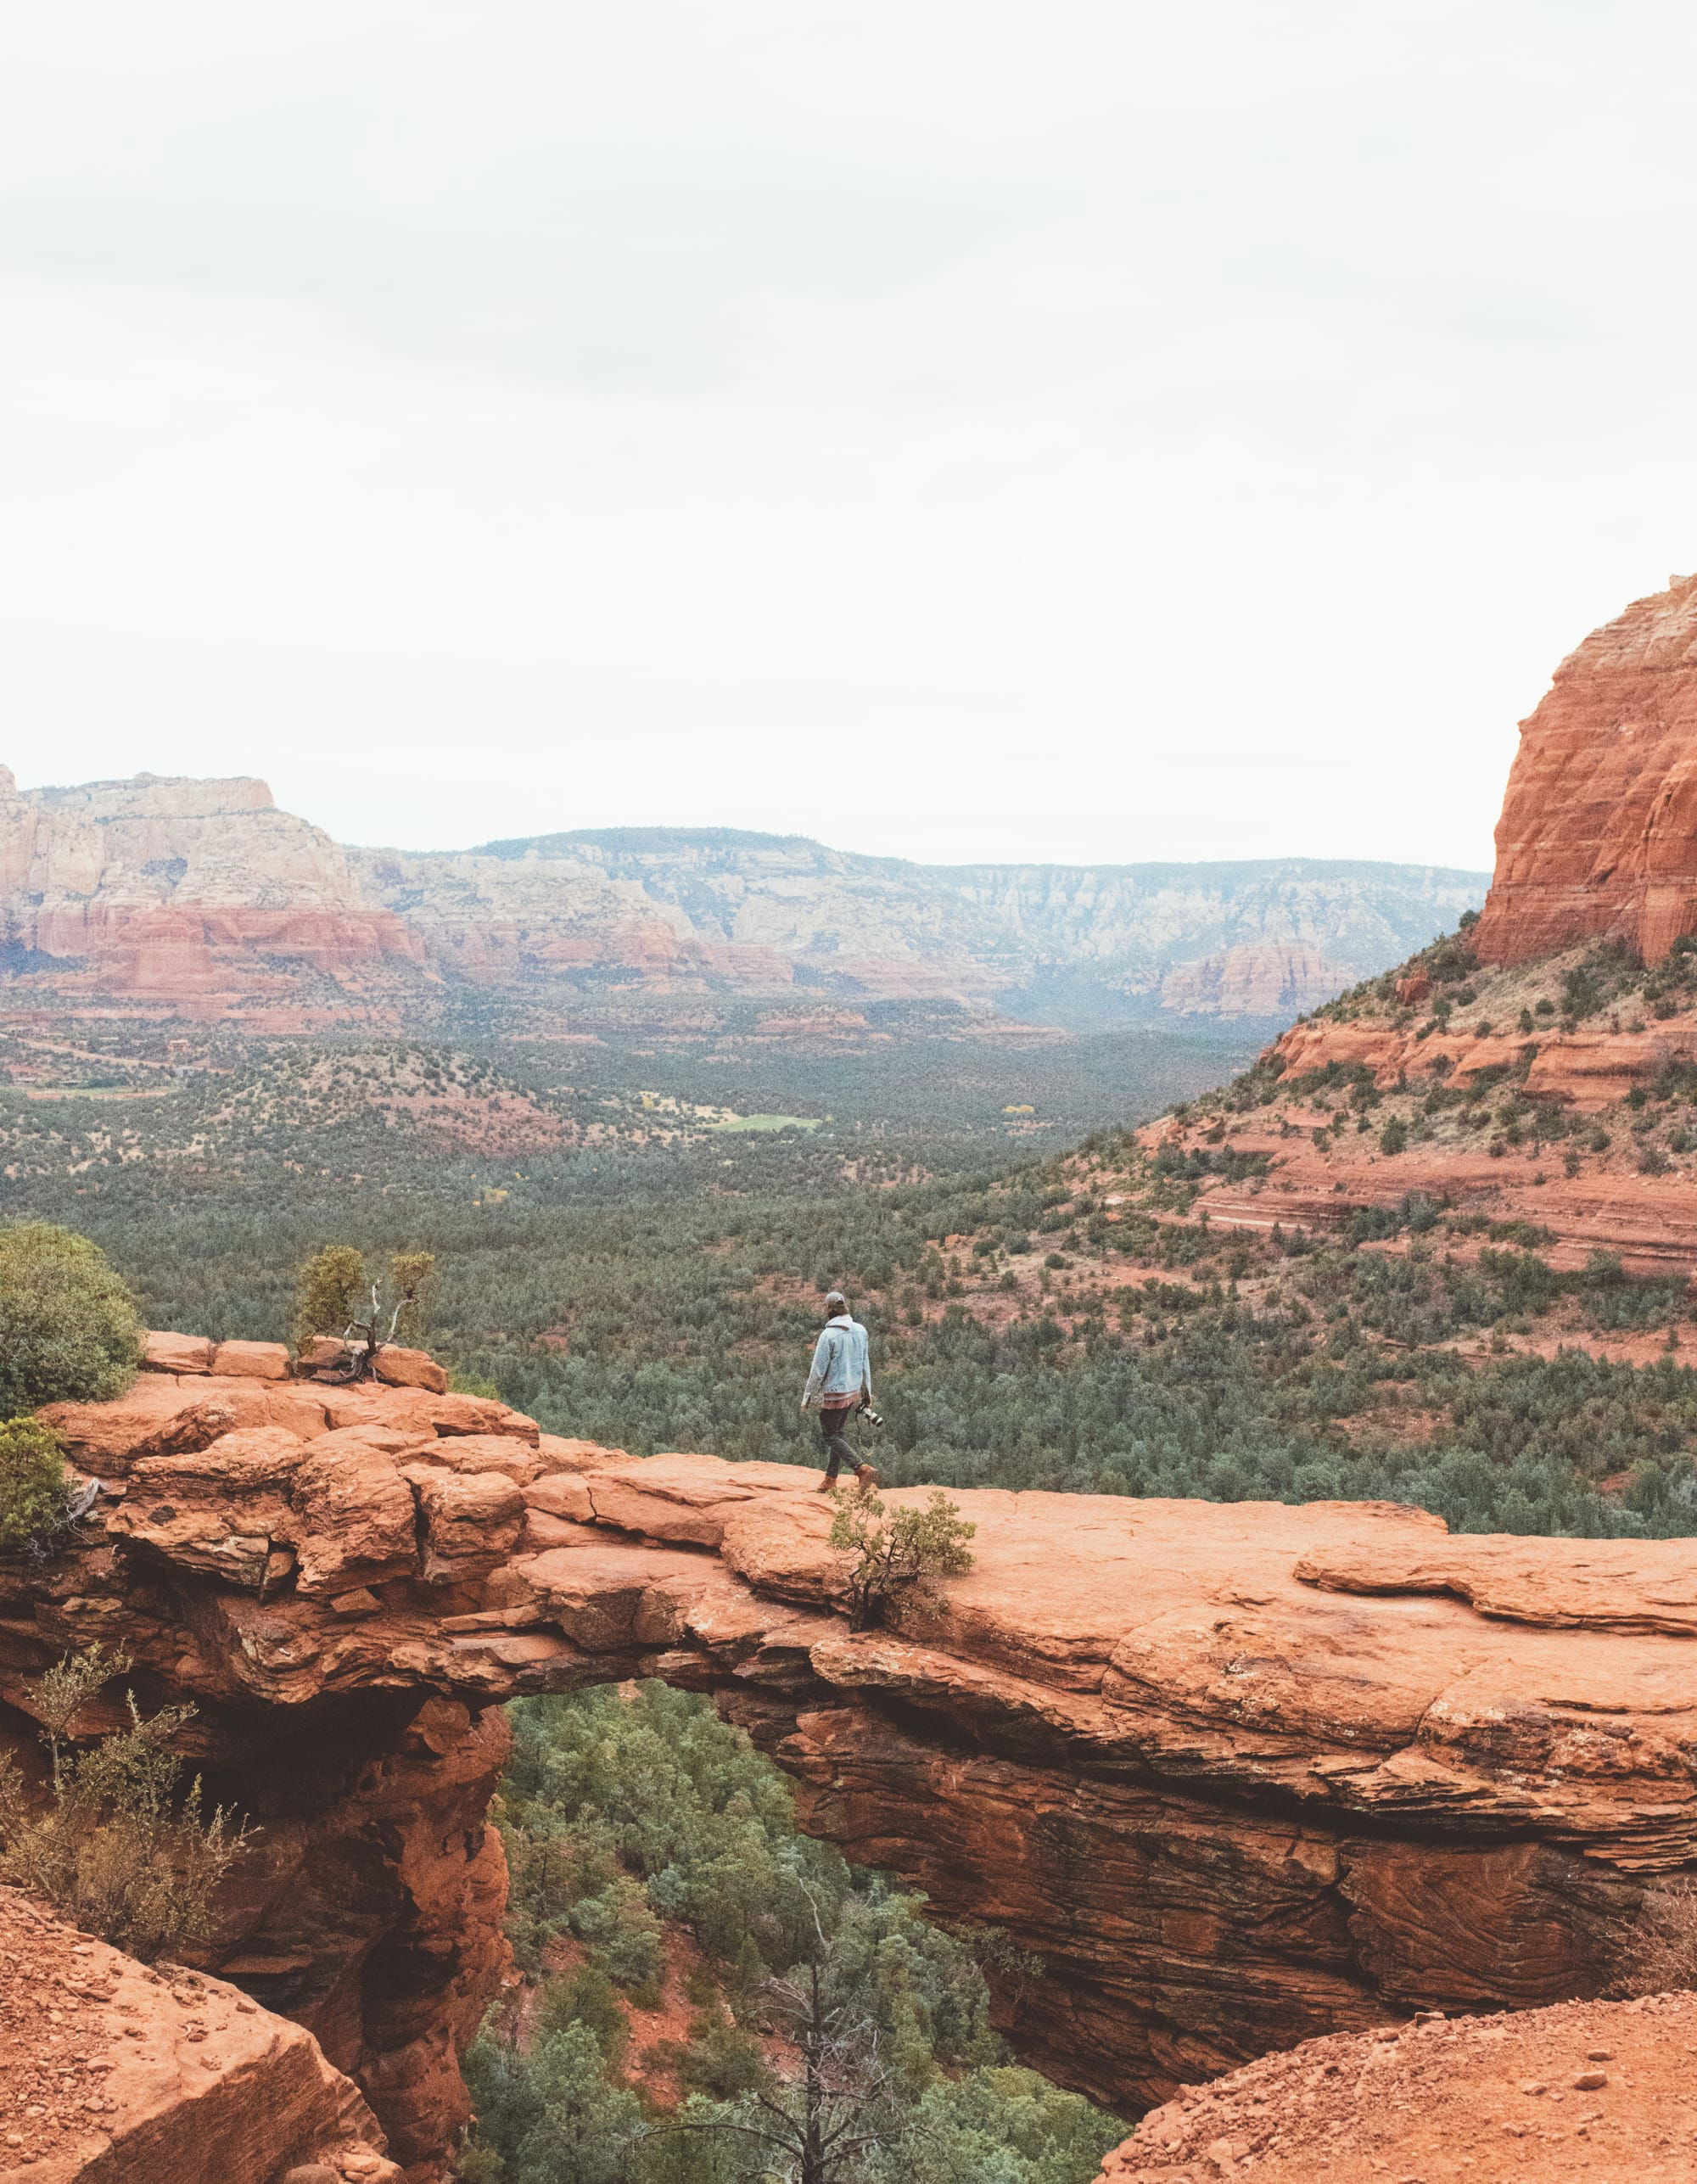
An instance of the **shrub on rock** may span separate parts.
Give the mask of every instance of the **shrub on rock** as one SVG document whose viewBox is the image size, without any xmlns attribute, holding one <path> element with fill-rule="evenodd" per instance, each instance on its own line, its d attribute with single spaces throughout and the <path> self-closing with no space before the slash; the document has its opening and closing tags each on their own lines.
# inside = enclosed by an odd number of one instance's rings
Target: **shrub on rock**
<svg viewBox="0 0 1697 2184">
<path fill-rule="evenodd" d="M 838 1506 L 828 1541 L 833 1550 L 854 1556 L 846 1578 L 852 1629 L 864 1631 L 878 1626 L 892 1602 L 903 1595 L 929 1593 L 942 1577 L 964 1574 L 972 1567 L 973 1557 L 963 1543 L 975 1535 L 977 1526 L 961 1518 L 959 1505 L 936 1489 L 923 1509 L 904 1507 L 891 1514 L 877 1493 L 864 1487 Z"/>
<path fill-rule="evenodd" d="M 64 1658 L 36 1681 L 29 1700 L 48 1761 L 45 1795 L 31 1789 L 10 1754 L 0 1760 L 0 1878 L 50 1904 L 80 1927 L 146 1963 L 202 1948 L 216 1928 L 219 1890 L 249 1846 L 249 1836 L 221 1807 L 206 1811 L 198 1776 L 184 1784 L 185 1763 L 174 1748 L 197 1710 L 182 1704 L 145 1716 L 128 1690 L 120 1725 L 91 1739 L 77 1735 L 79 1720 L 106 1685 L 128 1670 L 127 1657 L 105 1654 L 98 1645 Z"/>
<path fill-rule="evenodd" d="M 52 1538 L 66 1523 L 71 1507 L 71 1492 L 61 1441 L 49 1427 L 36 1419 L 19 1418 L 0 1424 L 0 1553 L 15 1553 L 38 1547 Z"/>
<path fill-rule="evenodd" d="M 105 1401 L 123 1392 L 136 1374 L 140 1359 L 142 1332 L 131 1291 L 96 1245 L 69 1230 L 46 1223 L 27 1223 L 0 1231 L 0 1418 L 15 1417 L 53 1401 Z"/>
</svg>

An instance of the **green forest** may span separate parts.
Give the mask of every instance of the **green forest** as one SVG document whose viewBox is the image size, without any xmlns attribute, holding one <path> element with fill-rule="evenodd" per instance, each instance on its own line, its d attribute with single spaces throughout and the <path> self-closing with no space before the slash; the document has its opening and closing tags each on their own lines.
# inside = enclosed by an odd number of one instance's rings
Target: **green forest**
<svg viewBox="0 0 1697 2184">
<path fill-rule="evenodd" d="M 490 2016 L 467 2063 L 479 2120 L 460 2168 L 471 2184 L 733 2184 L 772 2174 L 793 2125 L 837 2134 L 846 2156 L 828 2172 L 871 2184 L 1088 2184 L 1124 2125 L 1011 2062 L 991 2024 L 983 1961 L 992 1954 L 1017 1979 L 1018 1957 L 993 1930 L 958 1937 L 927 1922 L 920 1895 L 849 1866 L 835 1850 L 796 1834 L 789 1791 L 779 1772 L 700 1698 L 649 1683 L 513 1705 L 516 1750 L 497 1809 L 513 1875 L 508 1930 L 528 1981 Z M 812 2048 L 824 2059 L 813 2114 L 792 2065 Z M 669 2031 L 643 2045 L 635 2030 L 639 2010 L 663 2011 Z"/>
<path fill-rule="evenodd" d="M 824 1291 L 845 1285 L 873 1335 L 882 1434 L 870 1452 L 889 1481 L 1241 1498 L 1392 1498 L 1431 1507 L 1459 1528 L 1606 1535 L 1684 1535 L 1697 1508 L 1697 1380 L 1677 1349 L 1687 1308 L 1682 1285 L 1628 1280 L 1606 1259 L 1577 1275 L 1553 1272 L 1526 1224 L 1480 1235 L 1484 1224 L 1419 1201 L 1325 1244 L 1214 1232 L 1183 1218 L 1205 1170 L 1236 1153 L 1145 1156 L 1123 1127 L 1065 1148 L 948 1116 L 926 1132 L 859 1115 L 749 1133 L 703 1126 L 686 1100 L 597 1092 L 614 1121 L 602 1139 L 494 1156 L 455 1139 L 419 1092 L 435 1072 L 458 1128 L 535 1088 L 495 1059 L 400 1046 L 288 1053 L 192 1095 L 221 1119 L 197 1141 L 173 1128 L 126 1158 L 48 1157 L 53 1103 L 31 1106 L 36 1162 L 14 1163 L 3 1184 L 7 1215 L 56 1219 L 98 1240 L 136 1291 L 145 1321 L 224 1337 L 285 1336 L 298 1265 L 324 1243 L 434 1252 L 440 1267 L 429 1340 L 457 1370 L 560 1431 L 643 1453 L 680 1447 L 747 1459 L 815 1460 L 796 1398 Z M 1493 1337 L 1530 1330 L 1558 1309 L 1596 1329 L 1664 1329 L 1666 1347 L 1651 1365 L 1492 1352 Z"/>
<path fill-rule="evenodd" d="M 557 1430 L 642 1453 L 680 1448 L 762 1459 L 815 1460 L 796 1398 L 824 1291 L 845 1285 L 872 1332 L 883 1432 L 871 1453 L 888 1481 L 1228 1498 L 1392 1498 L 1433 1508 L 1459 1529 L 1683 1536 L 1697 1509 L 1697 1380 L 1677 1347 L 1688 1307 L 1682 1285 L 1628 1280 L 1606 1259 L 1576 1275 L 1553 1272 L 1526 1224 L 1480 1235 L 1481 1224 L 1419 1202 L 1325 1244 L 1214 1232 L 1183 1217 L 1210 1153 L 1146 1157 L 1127 1130 L 1102 1131 L 1069 1152 L 960 1126 L 924 1134 L 850 1120 L 748 1134 L 705 1130 L 540 1151 L 500 1162 L 385 1121 L 369 1098 L 343 1100 L 333 1127 L 271 1128 L 213 1158 L 161 1154 L 9 1179 L 5 1211 L 61 1221 L 101 1242 L 136 1291 L 145 1321 L 221 1336 L 286 1335 L 298 1265 L 323 1243 L 434 1251 L 440 1266 L 429 1340 L 457 1369 Z M 1656 1329 L 1668 1345 L 1650 1365 L 1491 1352 L 1493 1337 L 1530 1330 L 1559 1310 L 1595 1329 Z M 1399 1255 L 1381 1250 L 1387 1229 L 1403 1231 Z"/>
</svg>

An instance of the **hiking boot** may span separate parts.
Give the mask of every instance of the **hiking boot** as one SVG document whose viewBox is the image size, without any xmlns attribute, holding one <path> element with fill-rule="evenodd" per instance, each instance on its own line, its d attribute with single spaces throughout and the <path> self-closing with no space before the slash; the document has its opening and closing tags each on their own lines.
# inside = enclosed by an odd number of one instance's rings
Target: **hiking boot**
<svg viewBox="0 0 1697 2184">
<path fill-rule="evenodd" d="M 863 1490 L 871 1490 L 882 1483 L 879 1476 L 870 1463 L 863 1463 L 856 1466 L 856 1484 Z"/>
<path fill-rule="evenodd" d="M 828 1476 L 822 1479 L 819 1486 L 815 1491 L 820 1493 L 835 1492 L 837 1487 L 837 1481 Z"/>
</svg>

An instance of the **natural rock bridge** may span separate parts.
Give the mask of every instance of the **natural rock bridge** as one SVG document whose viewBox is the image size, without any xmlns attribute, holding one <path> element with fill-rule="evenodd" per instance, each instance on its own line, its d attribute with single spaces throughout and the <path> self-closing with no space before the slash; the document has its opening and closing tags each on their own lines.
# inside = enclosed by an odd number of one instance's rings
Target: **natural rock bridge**
<svg viewBox="0 0 1697 2184">
<path fill-rule="evenodd" d="M 456 2061 L 501 1972 L 504 1865 L 484 1812 L 507 1745 L 500 1700 L 642 1675 L 706 1691 L 793 1776 L 806 1828 L 924 1886 L 943 1916 L 993 1923 L 1044 1962 L 1007 2029 L 1020 2054 L 1060 2080 L 1129 2109 L 1277 2046 L 1428 2008 L 1522 2006 L 1599 1990 L 1648 1873 L 1697 1857 L 1697 1548 L 1452 1537 L 1431 1516 L 1384 1504 L 1233 1505 L 979 1491 L 958 1498 L 977 1528 L 973 1571 L 896 1630 L 852 1635 L 837 1606 L 843 1579 L 813 1471 L 680 1455 L 642 1460 L 548 1435 L 499 1404 L 423 1387 L 329 1387 L 281 1378 L 280 1351 L 155 1337 L 153 1369 L 119 1402 L 52 1411 L 78 1464 L 108 1485 L 64 1556 L 0 1580 L 0 1695 L 27 1712 L 31 1678 L 69 1647 L 122 1647 L 145 1697 L 191 1700 L 207 1786 L 263 1828 L 220 1968 L 272 2009 L 305 2023 L 364 2087 L 413 2178 L 433 2179 L 464 2106 Z"/>
</svg>

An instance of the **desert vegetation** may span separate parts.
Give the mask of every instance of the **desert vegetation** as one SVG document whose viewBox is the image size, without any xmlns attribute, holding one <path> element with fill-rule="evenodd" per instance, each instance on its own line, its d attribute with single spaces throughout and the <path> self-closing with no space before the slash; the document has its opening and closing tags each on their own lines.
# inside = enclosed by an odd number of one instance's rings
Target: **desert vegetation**
<svg viewBox="0 0 1697 2184">
<path fill-rule="evenodd" d="M 0 1760 L 0 1874 L 14 1884 L 53 1905 L 77 1925 L 145 1962 L 192 1954 L 210 1938 L 218 1890 L 248 1845 L 246 1835 L 222 1809 L 205 1809 L 199 1778 L 190 1778 L 176 1747 L 195 1709 L 182 1704 L 145 1714 L 127 1688 L 115 1706 L 101 1707 L 102 1694 L 130 1666 L 96 1647 L 64 1658 L 39 1677 L 29 1700 L 48 1761 L 44 1784 L 30 1786 L 9 1755 Z"/>
<path fill-rule="evenodd" d="M 831 1547 L 848 1558 L 845 1580 L 851 1627 L 858 1632 L 877 1627 L 900 1603 L 923 1609 L 929 1605 L 939 1582 L 947 1576 L 963 1574 L 972 1567 L 972 1555 L 965 1543 L 975 1535 L 977 1526 L 962 1519 L 959 1507 L 938 1489 L 923 1507 L 891 1510 L 876 1492 L 864 1486 L 842 1498 L 829 1537 Z"/>
<path fill-rule="evenodd" d="M 30 1207 L 76 1219 L 108 1246 L 152 1324 L 275 1340 L 297 1324 L 294 1268 L 327 1245 L 363 1252 L 378 1266 L 395 1251 L 432 1250 L 439 1269 L 424 1337 L 473 1385 L 494 1388 L 549 1427 L 642 1453 L 680 1447 L 760 1459 L 815 1461 L 794 1403 L 823 1289 L 846 1281 L 874 1336 L 886 1431 L 869 1451 L 888 1483 L 1281 1498 L 1383 1497 L 1421 1503 L 1463 1528 L 1675 1537 L 1692 1531 L 1697 1504 L 1697 1376 L 1683 1360 L 1693 1324 L 1683 1283 L 1629 1279 L 1604 1254 L 1578 1270 L 1553 1268 L 1539 1225 L 1460 1213 L 1414 1191 L 1329 1239 L 1211 1229 L 1192 1210 L 1209 1177 L 1110 1130 L 1069 1154 L 1037 1157 L 972 1137 L 830 1130 L 576 1151 L 502 1168 L 447 1156 L 395 1163 L 370 1190 L 207 1173 L 162 1196 L 128 1169 L 84 1190 L 37 1183 Z M 1543 1329 L 1549 1350 L 1611 1332 L 1655 1338 L 1650 1361 L 1518 1350 Z M 1211 1162 L 1232 1156 L 1226 1127 L 1276 1082 L 1252 1072 L 1216 1102 L 1222 1143 L 1196 1147 Z M 1345 1119 L 1378 1112 L 1355 1081 L 1330 1094 Z"/>
<path fill-rule="evenodd" d="M 986 1960 L 1013 1995 L 1029 1966 L 994 1934 L 958 1938 L 926 1922 L 921 1896 L 848 1866 L 835 1851 L 796 1834 L 789 1789 L 777 1772 L 698 1697 L 649 1684 L 515 1705 L 517 1746 L 497 1812 L 513 1872 L 510 1933 L 527 1981 L 492 2013 L 468 2060 L 479 2123 L 459 2161 L 467 2184 L 736 2184 L 777 2173 L 821 2184 L 1087 2184 L 1123 2125 L 1009 2060 L 990 2020 Z"/>
<path fill-rule="evenodd" d="M 98 1400 L 117 1395 L 127 1386 L 137 1368 L 138 1323 L 132 1295 L 98 1246 L 86 1237 L 50 1223 L 26 1221 L 0 1230 L 0 1417 L 14 1417 L 48 1402 L 66 1399 Z"/>
<path fill-rule="evenodd" d="M 74 1500 L 61 1437 L 42 1420 L 24 1416 L 0 1423 L 0 1554 L 43 1554 L 56 1542 L 70 1521 Z"/>
</svg>

